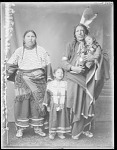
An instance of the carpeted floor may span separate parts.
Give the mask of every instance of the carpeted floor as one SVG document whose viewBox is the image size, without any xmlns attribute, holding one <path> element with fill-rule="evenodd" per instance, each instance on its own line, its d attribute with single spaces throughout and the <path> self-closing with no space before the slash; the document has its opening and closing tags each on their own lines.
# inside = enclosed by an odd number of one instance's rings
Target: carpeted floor
<svg viewBox="0 0 117 150">
<path fill-rule="evenodd" d="M 91 138 L 86 137 L 85 135 L 81 135 L 79 140 L 75 140 L 71 139 L 70 135 L 66 135 L 66 138 L 62 140 L 63 139 L 60 139 L 56 136 L 54 140 L 50 140 L 48 136 L 48 133 L 46 137 L 41 137 L 33 132 L 33 129 L 29 128 L 25 130 L 24 135 L 22 138 L 18 138 L 15 136 L 16 132 L 15 128 L 14 123 L 9 123 L 8 125 L 9 129 L 8 134 L 8 145 L 7 142 L 7 134 L 5 133 L 2 138 L 2 148 L 13 149 L 19 148 L 20 149 L 42 149 L 80 149 L 106 149 L 113 149 L 114 147 L 114 134 L 113 125 L 111 121 L 110 122 L 100 121 L 102 122 L 97 121 L 95 125 L 94 136 Z"/>
</svg>

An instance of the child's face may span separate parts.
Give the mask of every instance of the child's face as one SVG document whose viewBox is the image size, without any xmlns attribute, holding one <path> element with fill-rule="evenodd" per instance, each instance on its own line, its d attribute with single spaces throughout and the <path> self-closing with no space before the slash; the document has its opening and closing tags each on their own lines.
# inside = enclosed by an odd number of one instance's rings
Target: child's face
<svg viewBox="0 0 117 150">
<path fill-rule="evenodd" d="M 91 37 L 87 36 L 85 39 L 87 45 L 91 45 L 93 43 L 93 39 Z"/>
<path fill-rule="evenodd" d="M 64 74 L 63 75 L 63 70 L 61 69 L 57 69 L 54 75 L 56 79 L 61 80 L 62 79 Z"/>
</svg>

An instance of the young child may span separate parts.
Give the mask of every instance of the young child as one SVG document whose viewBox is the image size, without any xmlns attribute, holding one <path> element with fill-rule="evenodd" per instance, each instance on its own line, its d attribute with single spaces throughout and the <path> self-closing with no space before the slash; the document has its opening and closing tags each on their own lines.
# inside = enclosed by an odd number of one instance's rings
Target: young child
<svg viewBox="0 0 117 150">
<path fill-rule="evenodd" d="M 86 45 L 85 43 L 86 51 L 86 55 L 93 55 L 93 57 L 96 53 L 98 47 L 100 47 L 101 48 L 95 38 L 90 35 L 89 35 L 85 37 L 85 41 Z M 98 60 L 95 59 L 91 61 L 87 61 L 85 65 L 86 65 L 87 68 L 89 68 L 94 64 L 94 60 L 95 62 Z"/>
<path fill-rule="evenodd" d="M 46 88 L 45 98 L 43 104 L 44 105 L 47 107 L 47 111 L 49 111 L 49 138 L 54 140 L 56 133 L 58 133 L 59 138 L 63 139 L 65 138 L 64 133 L 72 132 L 71 131 L 70 124 L 70 120 L 66 106 L 66 98 L 67 86 L 67 82 L 63 80 L 64 74 L 64 70 L 62 68 L 58 68 L 54 71 L 54 75 L 55 79 L 47 84 L 47 90 Z"/>
<path fill-rule="evenodd" d="M 88 61 L 83 61 L 83 57 L 87 55 L 88 57 L 88 55 L 92 55 L 94 58 L 96 55 L 95 56 L 97 49 L 99 46 L 98 42 L 96 42 L 96 39 L 90 35 L 89 35 L 85 37 L 85 41 L 84 46 L 81 47 L 83 48 L 79 51 L 77 59 L 75 63 L 75 66 L 83 66 L 89 68 L 95 63 L 93 62 L 97 60 L 95 59 Z"/>
</svg>

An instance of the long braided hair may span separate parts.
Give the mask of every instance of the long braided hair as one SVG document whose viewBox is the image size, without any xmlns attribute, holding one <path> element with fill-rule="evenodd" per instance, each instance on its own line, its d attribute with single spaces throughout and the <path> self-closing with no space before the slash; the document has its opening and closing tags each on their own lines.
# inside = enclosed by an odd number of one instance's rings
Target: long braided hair
<svg viewBox="0 0 117 150">
<path fill-rule="evenodd" d="M 37 39 L 37 36 L 34 30 L 28 30 L 24 33 L 23 38 L 23 50 L 22 59 L 23 61 L 24 52 L 25 46 L 26 48 L 25 41 L 26 40 L 24 40 L 27 33 L 32 32 L 35 36 Z M 35 47 L 37 46 L 37 42 L 34 42 L 36 43 L 32 46 Z M 37 49 L 36 52 L 37 54 Z"/>
</svg>

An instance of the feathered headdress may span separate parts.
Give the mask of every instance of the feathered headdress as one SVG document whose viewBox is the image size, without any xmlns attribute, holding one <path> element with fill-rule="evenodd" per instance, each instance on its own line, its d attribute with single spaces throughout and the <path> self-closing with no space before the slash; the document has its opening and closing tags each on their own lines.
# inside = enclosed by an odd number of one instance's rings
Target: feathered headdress
<svg viewBox="0 0 117 150">
<path fill-rule="evenodd" d="M 84 25 L 88 28 L 90 28 L 89 25 L 97 16 L 97 12 L 95 15 L 92 10 L 92 9 L 88 7 L 88 8 L 85 9 L 83 13 L 81 18 L 80 23 Z"/>
</svg>

